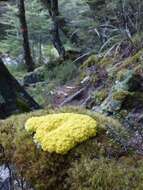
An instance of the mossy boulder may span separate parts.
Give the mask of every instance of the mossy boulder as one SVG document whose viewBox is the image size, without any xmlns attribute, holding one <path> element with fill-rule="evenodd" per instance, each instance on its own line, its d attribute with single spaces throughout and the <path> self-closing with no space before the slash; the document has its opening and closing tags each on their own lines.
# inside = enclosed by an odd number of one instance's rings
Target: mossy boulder
<svg viewBox="0 0 143 190">
<path fill-rule="evenodd" d="M 108 96 L 98 108 L 95 107 L 94 109 L 95 111 L 106 112 L 108 113 L 109 112 L 113 113 L 118 111 L 123 108 L 121 107 L 124 106 L 125 100 L 129 98 L 127 97 L 132 97 L 132 93 L 136 92 L 141 90 L 142 86 L 141 87 L 141 82 L 142 78 L 141 75 L 136 74 L 135 72 L 131 70 L 127 70 L 122 76 L 122 79 L 124 80 L 119 80 L 115 82 L 115 83 L 112 87 Z M 133 105 L 133 102 L 132 103 Z"/>
<path fill-rule="evenodd" d="M 18 176 L 23 176 L 27 183 L 34 188 L 38 190 L 52 190 L 50 189 L 59 190 L 72 190 L 73 183 L 72 178 L 73 176 L 69 174 L 70 168 L 74 173 L 76 170 L 72 165 L 77 163 L 77 167 L 79 166 L 78 161 L 83 163 L 84 159 L 96 161 L 103 157 L 107 157 L 109 153 L 118 156 L 118 152 L 120 152 L 120 146 L 117 145 L 111 142 L 110 138 L 107 136 L 106 132 L 105 125 L 111 123 L 109 125 L 122 127 L 121 126 L 118 121 L 115 120 L 110 117 L 107 117 L 101 114 L 94 113 L 90 111 L 77 108 L 68 107 L 57 111 L 53 110 L 42 110 L 25 114 L 18 115 L 10 117 L 6 120 L 0 121 L 0 143 L 5 151 L 3 156 L 0 160 L 1 164 L 8 163 L 14 166 L 16 170 L 12 171 L 15 174 L 14 177 Z M 73 148 L 65 155 L 58 154 L 54 153 L 50 153 L 47 151 L 43 151 L 40 146 L 33 141 L 33 135 L 26 131 L 24 125 L 28 118 L 35 117 L 44 116 L 48 114 L 67 113 L 83 114 L 84 116 L 88 116 L 87 115 L 98 123 L 96 136 L 87 140 Z M 90 184 L 90 179 L 89 182 L 86 178 L 86 182 Z M 82 173 L 86 174 L 86 171 L 82 171 Z M 90 162 L 86 162 L 88 163 L 90 168 Z"/>
</svg>

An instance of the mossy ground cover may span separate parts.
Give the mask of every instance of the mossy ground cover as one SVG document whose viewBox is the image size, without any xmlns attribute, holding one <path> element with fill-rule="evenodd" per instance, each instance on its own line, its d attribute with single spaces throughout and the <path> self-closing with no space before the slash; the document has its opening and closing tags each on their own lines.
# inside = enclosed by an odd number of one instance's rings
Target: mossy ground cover
<svg viewBox="0 0 143 190">
<path fill-rule="evenodd" d="M 4 149 L 0 153 L 0 160 L 1 164 L 6 162 L 13 165 L 16 169 L 16 175 L 25 179 L 37 190 L 92 190 L 118 190 L 122 189 L 141 190 L 143 186 L 143 172 L 142 157 L 136 155 L 132 153 L 123 152 L 121 147 L 114 142 L 107 134 L 105 126 L 107 124 L 118 127 L 121 126 L 119 122 L 109 117 L 100 114 L 96 114 L 89 111 L 77 108 L 70 108 L 63 108 L 59 110 L 43 110 L 27 114 L 13 116 L 5 120 L 0 120 L 0 143 Z M 25 130 L 25 121 L 33 116 L 40 116 L 59 112 L 62 113 L 73 112 L 88 115 L 96 120 L 98 124 L 97 131 L 97 136 L 90 139 L 72 149 L 67 155 L 61 155 L 54 153 L 49 153 L 42 150 L 33 140 L 32 135 Z"/>
</svg>

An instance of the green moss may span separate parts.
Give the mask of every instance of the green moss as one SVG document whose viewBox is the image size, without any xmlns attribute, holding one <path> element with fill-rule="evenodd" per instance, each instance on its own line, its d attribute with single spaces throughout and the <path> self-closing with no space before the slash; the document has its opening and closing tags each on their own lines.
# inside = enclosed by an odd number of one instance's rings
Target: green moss
<svg viewBox="0 0 143 190">
<path fill-rule="evenodd" d="M 96 55 L 91 55 L 83 64 L 81 67 L 81 68 L 85 68 L 90 67 L 95 65 L 104 66 L 108 66 L 113 64 L 114 59 L 110 57 L 107 57 L 103 58 L 105 57 L 100 57 Z"/>
<path fill-rule="evenodd" d="M 118 72 L 117 72 L 116 76 L 116 80 L 121 81 L 123 81 L 125 79 L 126 75 L 126 74 L 128 71 L 128 69 L 124 69 L 126 68 L 122 69 Z"/>
<path fill-rule="evenodd" d="M 101 89 L 103 90 L 93 92 L 92 94 L 92 98 L 95 102 L 96 104 L 100 104 L 104 99 L 105 101 L 105 99 L 108 95 L 108 90 L 106 89 Z"/>
<path fill-rule="evenodd" d="M 91 83 L 96 84 L 96 83 L 98 80 L 99 79 L 97 75 L 93 74 L 94 75 L 91 75 L 90 79 Z"/>
<path fill-rule="evenodd" d="M 139 75 L 142 75 L 143 73 L 143 65 L 138 65 L 134 68 L 134 72 Z"/>
<path fill-rule="evenodd" d="M 131 93 L 127 91 L 123 90 L 116 92 L 114 92 L 112 96 L 113 98 L 113 100 L 122 101 L 129 95 L 131 95 Z"/>
<path fill-rule="evenodd" d="M 126 73 L 127 70 L 133 70 L 135 71 L 143 66 L 143 49 L 141 49 L 141 50 L 134 54 L 134 55 L 127 58 L 126 59 L 119 62 L 117 62 L 117 63 L 114 67 L 113 65 L 113 61 L 112 63 L 112 67 L 107 71 L 109 71 L 109 75 L 113 78 L 118 80 L 122 80 L 123 77 L 124 79 L 124 72 Z M 118 61 L 117 59 L 116 61 Z"/>
<path fill-rule="evenodd" d="M 39 115 L 43 115 L 54 112 L 55 114 L 55 110 L 42 110 L 35 112 L 26 114 L 22 114 L 18 116 L 13 116 L 4 121 L 0 121 L 0 143 L 5 150 L 5 154 L 3 158 L 0 159 L 1 163 L 8 162 L 16 167 L 17 175 L 20 176 L 22 175 L 35 189 L 40 190 L 46 190 L 50 189 L 59 190 L 71 190 L 72 176 L 68 177 L 68 169 L 73 169 L 75 173 L 77 171 L 71 167 L 72 162 L 77 162 L 77 160 L 82 162 L 85 158 L 94 158 L 107 155 L 106 149 L 111 148 L 111 144 L 110 139 L 106 136 L 105 129 L 105 123 L 113 124 L 115 120 L 111 118 L 106 117 L 102 115 L 93 113 L 89 111 L 77 108 L 66 108 L 59 110 L 56 112 L 71 112 L 87 114 L 96 119 L 98 123 L 103 123 L 97 126 L 100 130 L 98 132 L 97 137 L 83 143 L 77 146 L 69 152 L 69 154 L 64 156 L 55 154 L 52 154 L 42 151 L 40 147 L 37 147 L 33 141 L 32 136 L 25 131 L 24 126 L 27 119 L 33 116 Z M 118 148 L 117 146 L 112 144 L 113 147 Z M 70 184 L 66 183 L 69 179 Z M 30 165 L 30 170 L 28 169 Z"/>
<path fill-rule="evenodd" d="M 143 53 L 142 50 L 140 51 L 130 58 L 128 60 L 130 63 L 131 64 L 137 63 L 141 61 L 142 60 L 141 57 Z"/>
<path fill-rule="evenodd" d="M 125 152 L 122 153 L 122 148 L 110 139 L 105 126 L 111 125 L 117 132 L 121 131 L 122 125 L 116 120 L 111 117 L 107 117 L 102 114 L 96 113 L 76 107 L 66 107 L 56 110 L 42 110 L 26 114 L 22 114 L 18 116 L 13 116 L 3 121 L 0 121 L 0 144 L 5 148 L 5 156 L 0 154 L 0 162 L 3 163 L 6 161 L 16 167 L 17 175 L 22 176 L 37 190 L 92 190 L 96 189 L 99 190 L 118 190 L 122 189 L 129 190 L 142 190 L 143 184 L 143 165 L 141 157 Z M 32 136 L 25 131 L 24 126 L 27 119 L 33 116 L 45 115 L 51 113 L 60 113 L 69 112 L 80 113 L 88 115 L 95 119 L 98 124 L 98 131 L 97 136 L 75 147 L 66 155 L 49 154 L 49 153 L 42 151 L 40 147 L 37 147 L 33 141 Z M 124 134 L 120 132 L 122 138 Z"/>
<path fill-rule="evenodd" d="M 84 158 L 76 162 L 73 162 L 71 167 L 68 171 L 68 173 L 70 180 L 71 186 L 70 190 L 106 190 L 119 190 L 123 189 L 128 190 L 141 190 L 143 187 L 143 176 L 142 174 L 143 170 L 143 166 L 142 161 L 137 161 L 133 159 L 127 159 L 127 158 L 123 161 L 119 161 L 109 159 L 101 158 L 95 158 L 93 159 L 85 156 Z"/>
<path fill-rule="evenodd" d="M 81 67 L 81 69 L 84 69 L 92 66 L 98 64 L 101 58 L 100 58 L 95 55 L 91 55 L 83 64 Z"/>
<path fill-rule="evenodd" d="M 115 60 L 114 58 L 110 57 L 105 57 L 101 59 L 99 63 L 100 65 L 109 66 L 111 65 L 112 66 Z"/>
<path fill-rule="evenodd" d="M 142 47 L 142 43 L 141 43 L 143 40 L 143 32 L 139 32 L 135 33 L 132 37 L 132 41 L 134 45 L 137 49 L 141 49 Z"/>
<path fill-rule="evenodd" d="M 123 62 L 122 67 L 127 68 L 129 65 L 130 68 L 138 64 L 142 64 L 143 62 L 143 49 L 141 49 L 141 50 L 131 57 L 128 58 Z"/>
</svg>

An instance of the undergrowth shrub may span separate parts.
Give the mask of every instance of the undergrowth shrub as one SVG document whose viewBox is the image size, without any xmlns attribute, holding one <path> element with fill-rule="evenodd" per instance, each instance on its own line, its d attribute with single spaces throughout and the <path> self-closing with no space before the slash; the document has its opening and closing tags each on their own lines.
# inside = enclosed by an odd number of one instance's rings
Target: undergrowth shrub
<svg viewBox="0 0 143 190">
<path fill-rule="evenodd" d="M 62 85 L 71 80 L 75 77 L 77 76 L 78 70 L 77 66 L 73 63 L 69 61 L 69 62 L 58 64 L 58 62 L 55 66 L 55 63 L 52 67 L 52 65 L 50 65 L 50 69 L 48 65 L 46 66 L 45 71 L 45 79 L 49 81 L 50 81 L 54 80 L 56 84 L 60 84 Z"/>
</svg>

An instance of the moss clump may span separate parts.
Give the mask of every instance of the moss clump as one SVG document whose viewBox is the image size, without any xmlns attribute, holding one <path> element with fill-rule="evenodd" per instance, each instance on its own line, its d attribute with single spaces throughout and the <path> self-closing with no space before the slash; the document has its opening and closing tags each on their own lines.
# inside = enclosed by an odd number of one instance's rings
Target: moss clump
<svg viewBox="0 0 143 190">
<path fill-rule="evenodd" d="M 130 95 L 132 94 L 128 91 L 120 90 L 122 91 L 114 92 L 112 98 L 113 96 L 113 100 L 122 101 L 129 95 Z"/>
<path fill-rule="evenodd" d="M 128 69 L 123 69 L 119 71 L 116 75 L 116 80 L 121 81 L 125 80 L 126 76 L 126 74 L 128 71 Z"/>
<path fill-rule="evenodd" d="M 134 68 L 134 72 L 138 75 L 142 75 L 143 73 L 143 65 L 138 65 Z"/>
<path fill-rule="evenodd" d="M 81 67 L 82 69 L 85 68 L 91 67 L 95 65 L 102 66 L 108 66 L 113 64 L 114 60 L 113 58 L 109 57 L 105 57 L 105 58 L 101 56 L 93 55 L 91 55 L 83 64 Z"/>
<path fill-rule="evenodd" d="M 105 66 L 110 66 L 111 65 L 112 67 L 115 60 L 111 57 L 107 56 L 109 57 L 105 57 L 100 60 L 99 64 Z"/>
<path fill-rule="evenodd" d="M 66 154 L 67 152 L 78 144 L 96 135 L 96 127 L 97 125 L 95 120 L 90 117 L 86 115 L 71 113 L 63 113 L 59 114 L 50 114 L 46 116 L 36 117 L 31 118 L 26 122 L 25 127 L 27 131 L 31 132 L 35 132 L 34 138 L 37 142 L 41 144 L 43 150 L 45 151 L 52 152 L 50 153 L 55 152 L 59 154 Z"/>
<path fill-rule="evenodd" d="M 100 104 L 101 102 L 105 100 L 105 99 L 108 95 L 108 93 L 107 89 L 101 89 L 103 90 L 93 92 L 92 95 L 92 99 L 97 103 L 95 104 Z"/>
<path fill-rule="evenodd" d="M 143 56 L 142 58 L 143 54 L 143 50 L 141 50 L 138 52 L 130 58 L 129 58 L 124 62 L 128 65 L 129 64 L 134 64 L 141 63 L 143 60 Z"/>
<path fill-rule="evenodd" d="M 101 58 L 100 58 L 95 55 L 91 55 L 83 64 L 81 67 L 81 69 L 87 68 L 95 65 L 98 64 Z"/>
<path fill-rule="evenodd" d="M 120 176 L 118 171 L 123 172 L 125 166 L 129 171 L 131 167 L 126 167 L 126 163 L 120 163 L 121 170 L 119 170 L 119 167 L 115 167 L 113 156 L 118 157 L 120 151 L 121 151 L 120 147 L 116 144 L 107 136 L 106 131 L 104 127 L 105 125 L 116 126 L 122 127 L 117 120 L 112 119 L 112 117 L 107 117 L 102 114 L 95 113 L 87 110 L 76 107 L 66 107 L 59 110 L 42 110 L 25 114 L 13 116 L 3 121 L 0 121 L 0 143 L 4 149 L 4 155 L 0 155 L 1 159 L 0 160 L 1 163 L 8 163 L 13 166 L 15 166 L 14 176 L 22 176 L 35 190 L 80 190 L 80 186 L 82 190 L 86 190 L 90 188 L 93 190 L 95 186 L 97 190 L 106 189 L 106 184 L 110 184 L 109 189 L 123 189 L 118 186 L 119 184 L 124 182 L 124 177 Z M 25 130 L 25 122 L 29 119 L 27 118 L 36 117 L 49 114 L 58 113 L 64 113 L 74 113 L 73 112 L 77 114 L 88 115 L 95 120 L 100 125 L 97 125 L 97 132 L 96 137 L 91 138 L 83 143 L 80 144 L 71 150 L 68 154 L 64 155 L 52 153 L 52 154 L 46 151 L 41 150 L 41 148 L 35 144 L 33 140 L 32 135 Z M 142 183 L 141 178 L 137 178 L 142 173 L 137 173 L 136 169 L 133 171 L 139 182 L 137 187 Z M 115 188 L 113 188 L 112 183 L 115 179 L 116 174 L 118 174 L 117 176 L 119 181 L 117 184 L 113 184 Z M 138 164 L 134 161 L 131 165 L 132 168 Z M 109 177 L 106 178 L 107 170 L 109 173 Z M 106 174 L 104 176 L 103 173 L 105 167 Z M 142 165 L 137 166 L 142 170 Z M 114 177 L 113 172 L 117 170 Z M 106 159 L 110 156 L 110 160 Z M 102 160 L 103 164 L 101 166 Z M 93 182 L 93 177 L 95 179 Z"/>
<path fill-rule="evenodd" d="M 136 66 L 138 64 L 143 64 L 143 49 L 140 50 L 140 51 L 135 54 L 131 57 L 127 58 L 121 65 L 121 66 L 116 69 L 129 68 L 134 68 L 134 66 Z"/>
<path fill-rule="evenodd" d="M 125 74 L 124 76 L 124 72 L 126 73 L 127 70 L 137 70 L 134 68 L 139 67 L 141 68 L 143 65 L 143 49 L 142 49 L 136 53 L 132 56 L 131 56 L 120 62 L 117 62 L 117 64 L 111 67 L 109 70 L 109 74 L 112 78 L 116 77 L 117 80 L 122 80 L 122 76 L 124 79 Z M 113 65 L 113 63 L 111 64 Z"/>
<path fill-rule="evenodd" d="M 143 169 L 143 165 L 142 160 L 138 161 L 134 158 L 124 158 L 123 162 L 122 159 L 117 161 L 113 159 L 101 158 L 94 158 L 94 159 L 84 156 L 84 158 L 72 163 L 72 164 L 68 171 L 68 175 L 71 181 L 70 182 L 71 186 L 70 190 L 106 190 L 119 190 L 123 189 L 130 190 L 141 190 L 143 186 L 143 174 L 142 176 Z"/>
</svg>

